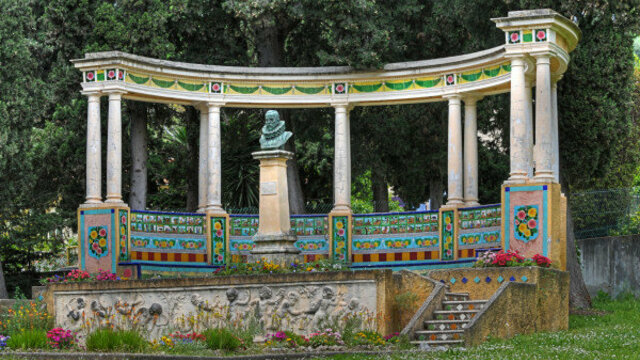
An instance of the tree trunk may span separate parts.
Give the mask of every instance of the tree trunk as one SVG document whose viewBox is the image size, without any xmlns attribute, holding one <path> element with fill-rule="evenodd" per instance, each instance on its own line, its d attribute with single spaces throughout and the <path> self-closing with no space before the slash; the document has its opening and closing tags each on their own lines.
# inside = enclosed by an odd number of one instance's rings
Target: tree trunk
<svg viewBox="0 0 640 360">
<path fill-rule="evenodd" d="M 283 66 L 283 54 L 285 34 L 287 32 L 275 26 L 269 26 L 256 29 L 256 46 L 258 54 L 258 65 L 264 67 L 274 67 Z M 291 214 L 301 214 L 305 213 L 305 202 L 296 157 L 287 161 L 287 174 L 289 205 Z M 282 120 L 286 121 L 293 134 L 286 145 L 286 149 L 295 153 L 295 138 L 296 134 L 295 123 L 288 117 L 289 111 L 279 111 Z M 274 23 L 267 20 L 262 23 L 269 24 Z M 273 15 L 264 15 L 268 17 Z"/>
<path fill-rule="evenodd" d="M 147 121 L 147 108 L 145 104 L 136 102 L 130 102 L 130 124 L 131 154 L 132 163 L 131 180 L 131 189 L 129 203 L 132 210 L 143 210 L 146 208 L 147 194 L 147 169 L 148 153 L 147 146 L 148 142 Z"/>
<path fill-rule="evenodd" d="M 442 182 L 440 178 L 431 179 L 429 183 L 429 187 L 430 197 L 429 196 L 430 204 L 430 209 L 435 210 L 439 209 L 442 205 L 443 201 L 443 187 Z"/>
<path fill-rule="evenodd" d="M 9 298 L 7 290 L 4 276 L 2 266 L 2 262 L 0 262 L 0 299 L 7 299 Z"/>
<path fill-rule="evenodd" d="M 561 187 L 567 199 L 566 228 L 566 252 L 567 270 L 570 276 L 569 304 L 570 308 L 590 308 L 592 304 L 590 296 L 583 277 L 582 270 L 577 257 L 574 227 L 570 203 L 570 195 L 569 188 L 561 175 Z"/>
<path fill-rule="evenodd" d="M 372 187 L 374 206 L 374 212 L 389 212 L 388 189 L 387 183 L 381 169 L 377 166 L 373 166 L 371 173 Z"/>
<path fill-rule="evenodd" d="M 187 189 L 186 210 L 189 212 L 195 212 L 198 207 L 198 186 L 199 160 L 199 123 L 200 119 L 199 112 L 194 107 L 189 107 L 187 111 L 186 131 L 187 137 L 187 177 L 186 181 L 187 185 Z"/>
<path fill-rule="evenodd" d="M 570 274 L 570 283 L 569 304 L 570 308 L 590 308 L 592 305 L 590 296 L 583 277 L 582 270 L 577 258 L 576 245 L 574 230 L 574 226 L 570 207 L 567 203 L 566 225 L 567 227 L 567 237 L 566 241 L 567 253 L 567 270 Z"/>
</svg>

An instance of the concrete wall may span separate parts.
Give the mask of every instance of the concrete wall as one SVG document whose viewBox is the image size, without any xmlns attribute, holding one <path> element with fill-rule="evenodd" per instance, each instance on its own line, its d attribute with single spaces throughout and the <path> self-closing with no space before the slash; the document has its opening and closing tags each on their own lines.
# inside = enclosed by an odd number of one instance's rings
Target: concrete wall
<svg viewBox="0 0 640 360">
<path fill-rule="evenodd" d="M 593 297 L 601 290 L 615 297 L 621 293 L 630 291 L 640 296 L 640 235 L 616 237 L 607 237 L 578 240 L 577 244 L 581 251 L 582 266 L 584 279 L 590 293 Z"/>
</svg>

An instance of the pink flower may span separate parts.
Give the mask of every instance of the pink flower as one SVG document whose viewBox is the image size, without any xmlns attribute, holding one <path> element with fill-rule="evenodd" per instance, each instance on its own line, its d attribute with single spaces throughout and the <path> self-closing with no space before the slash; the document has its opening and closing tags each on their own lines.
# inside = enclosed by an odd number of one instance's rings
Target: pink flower
<svg viewBox="0 0 640 360">
<path fill-rule="evenodd" d="M 100 236 L 106 236 L 106 231 L 104 228 L 100 230 L 99 233 Z"/>
<path fill-rule="evenodd" d="M 97 242 L 94 242 L 92 246 L 93 250 L 98 250 L 99 248 L 99 246 Z M 78 276 L 74 274 L 73 276 L 77 276 L 76 277 Z"/>
<path fill-rule="evenodd" d="M 220 228 L 220 230 L 217 230 L 216 235 L 216 236 L 221 237 L 223 236 L 223 232 Z"/>
<path fill-rule="evenodd" d="M 451 231 L 452 227 L 452 224 L 447 224 L 446 227 L 446 231 Z"/>
<path fill-rule="evenodd" d="M 338 234 L 340 236 L 344 236 L 345 231 L 343 230 L 345 229 L 339 229 Z"/>
<path fill-rule="evenodd" d="M 530 219 L 528 223 L 528 227 L 532 229 L 536 228 L 537 224 L 536 220 L 534 219 Z"/>
<path fill-rule="evenodd" d="M 524 220 L 526 216 L 526 212 L 524 210 L 520 210 L 517 215 L 518 219 L 523 220 Z"/>
<path fill-rule="evenodd" d="M 519 34 L 516 32 L 515 32 L 510 35 L 510 38 L 512 42 L 516 42 L 519 38 Z"/>
</svg>

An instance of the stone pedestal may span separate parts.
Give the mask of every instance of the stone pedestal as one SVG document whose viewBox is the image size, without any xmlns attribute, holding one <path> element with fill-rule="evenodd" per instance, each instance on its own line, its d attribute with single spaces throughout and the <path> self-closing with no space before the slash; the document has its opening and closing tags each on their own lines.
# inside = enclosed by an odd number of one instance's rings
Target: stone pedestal
<svg viewBox="0 0 640 360">
<path fill-rule="evenodd" d="M 260 160 L 260 189 L 259 212 L 259 225 L 258 232 L 254 237 L 255 246 L 248 258 L 249 262 L 254 262 L 261 259 L 279 264 L 289 264 L 295 261 L 303 261 L 299 250 L 294 245 L 297 239 L 296 235 L 291 232 L 287 180 L 287 169 L 286 162 L 293 157 L 293 153 L 282 150 L 267 150 L 252 153 L 254 159 Z"/>
</svg>

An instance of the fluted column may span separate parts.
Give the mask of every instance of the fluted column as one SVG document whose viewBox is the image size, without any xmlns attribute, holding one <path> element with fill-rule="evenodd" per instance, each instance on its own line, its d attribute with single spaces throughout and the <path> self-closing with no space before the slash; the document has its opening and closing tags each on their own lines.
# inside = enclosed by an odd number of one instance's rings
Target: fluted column
<svg viewBox="0 0 640 360">
<path fill-rule="evenodd" d="M 222 207 L 221 196 L 221 142 L 220 119 L 220 112 L 222 104 L 216 103 L 208 103 L 208 124 L 207 141 L 208 145 L 207 160 L 207 202 L 206 211 L 214 213 L 226 213 Z"/>
<path fill-rule="evenodd" d="M 198 212 L 204 212 L 208 202 L 207 199 L 208 179 L 207 181 L 208 168 L 208 106 L 202 106 L 200 109 L 200 123 L 199 146 L 198 192 Z"/>
<path fill-rule="evenodd" d="M 107 191 L 106 202 L 111 203 L 123 203 L 122 194 L 122 132 L 121 109 L 121 104 L 122 92 L 110 92 L 108 98 L 109 102 L 107 150 Z"/>
<path fill-rule="evenodd" d="M 534 179 L 539 182 L 554 182 L 553 167 L 553 134 L 552 130 L 553 124 L 553 117 L 550 62 L 550 54 L 536 55 L 536 100 L 535 123 L 536 145 L 537 149 L 535 162 L 536 168 Z"/>
<path fill-rule="evenodd" d="M 98 204 L 102 203 L 101 174 L 101 132 L 100 109 L 100 98 L 101 94 L 97 92 L 86 93 L 88 97 L 87 130 L 86 159 L 86 199 L 85 204 Z"/>
<path fill-rule="evenodd" d="M 335 106 L 335 125 L 334 168 L 334 207 L 332 212 L 351 212 L 351 172 L 350 139 L 350 134 L 349 109 L 347 104 L 333 105 Z"/>
<path fill-rule="evenodd" d="M 523 183 L 527 180 L 529 173 L 529 169 L 532 162 L 531 139 L 532 134 L 528 129 L 527 122 L 529 118 L 530 100 L 530 94 L 528 97 L 525 76 L 525 61 L 523 57 L 516 57 L 511 59 L 511 92 L 510 121 L 510 176 L 506 183 Z"/>
<path fill-rule="evenodd" d="M 462 123 L 461 96 L 457 95 L 447 97 L 449 104 L 448 127 L 448 182 L 447 205 L 458 205 L 463 204 L 463 160 L 462 137 Z"/>
<path fill-rule="evenodd" d="M 464 200 L 465 206 L 474 206 L 479 205 L 478 200 L 478 164 L 477 141 L 477 102 L 481 97 L 469 96 L 463 99 L 465 104 L 464 127 Z"/>
</svg>

